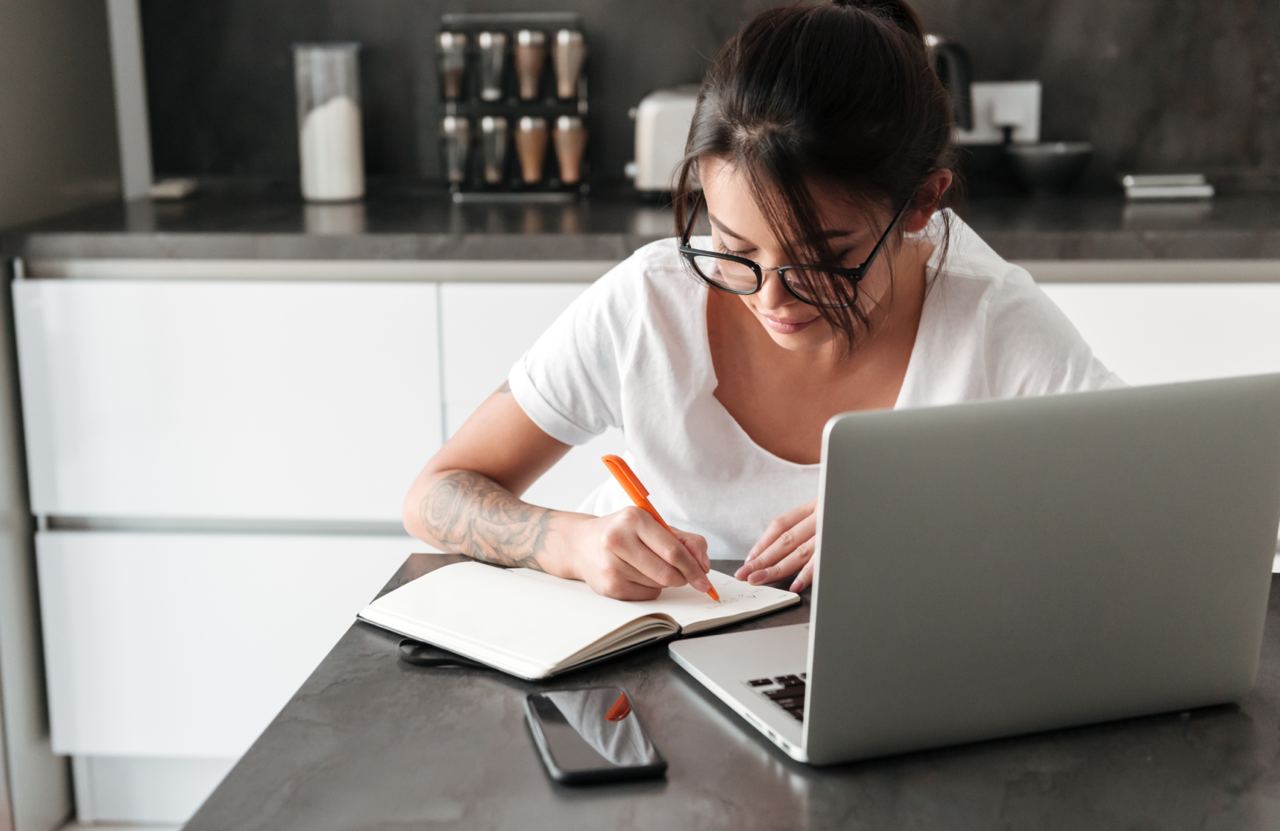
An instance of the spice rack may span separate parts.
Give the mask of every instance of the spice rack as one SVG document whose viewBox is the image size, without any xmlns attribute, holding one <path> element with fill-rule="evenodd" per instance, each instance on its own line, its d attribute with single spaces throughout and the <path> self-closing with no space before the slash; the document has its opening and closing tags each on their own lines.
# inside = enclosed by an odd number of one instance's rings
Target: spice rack
<svg viewBox="0 0 1280 831">
<path fill-rule="evenodd" d="M 526 13 L 454 13 L 443 15 L 435 43 L 442 116 L 437 126 L 442 170 L 453 201 L 569 201 L 587 193 L 589 140 L 585 130 L 588 110 L 586 41 L 580 14 L 565 12 L 534 12 Z"/>
</svg>

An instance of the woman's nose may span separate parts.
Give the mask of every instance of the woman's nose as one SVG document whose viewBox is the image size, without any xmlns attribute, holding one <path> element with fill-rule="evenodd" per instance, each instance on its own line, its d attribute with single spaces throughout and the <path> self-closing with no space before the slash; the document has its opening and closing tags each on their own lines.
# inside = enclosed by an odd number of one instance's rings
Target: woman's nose
<svg viewBox="0 0 1280 831">
<path fill-rule="evenodd" d="M 764 269 L 763 274 L 763 281 L 759 292 L 761 304 L 768 308 L 776 308 L 789 302 L 793 299 L 787 290 L 779 273 L 774 269 Z"/>
</svg>

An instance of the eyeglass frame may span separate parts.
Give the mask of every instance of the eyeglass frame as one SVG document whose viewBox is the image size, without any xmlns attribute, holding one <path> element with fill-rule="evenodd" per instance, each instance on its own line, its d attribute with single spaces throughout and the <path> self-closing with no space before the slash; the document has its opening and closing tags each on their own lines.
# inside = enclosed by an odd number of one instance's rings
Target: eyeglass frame
<svg viewBox="0 0 1280 831">
<path fill-rule="evenodd" d="M 763 288 L 765 272 L 777 272 L 786 290 L 798 300 L 812 306 L 830 308 L 846 308 L 852 304 L 826 304 L 806 298 L 800 295 L 787 278 L 786 272 L 795 270 L 823 271 L 849 280 L 855 285 L 863 279 L 895 226 L 914 199 L 905 200 L 865 260 L 859 265 L 852 267 L 835 266 L 816 263 L 778 266 L 766 269 L 752 259 L 738 255 L 696 248 L 688 245 L 700 205 L 705 202 L 703 194 L 699 192 L 678 245 L 678 252 L 685 257 L 693 271 L 703 282 L 714 288 L 737 295 L 745 296 L 757 293 Z M 756 288 L 749 290 L 735 290 L 719 284 L 702 274 L 694 260 L 695 256 L 705 256 L 739 263 L 751 268 L 756 277 Z"/>
</svg>

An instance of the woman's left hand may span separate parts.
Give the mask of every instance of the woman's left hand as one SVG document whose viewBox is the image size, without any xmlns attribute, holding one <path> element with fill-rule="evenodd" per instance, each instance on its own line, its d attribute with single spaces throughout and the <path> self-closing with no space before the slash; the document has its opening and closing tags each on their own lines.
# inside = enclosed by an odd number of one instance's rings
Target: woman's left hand
<svg viewBox="0 0 1280 831">
<path fill-rule="evenodd" d="M 793 574 L 797 575 L 790 586 L 791 591 L 800 591 L 811 585 L 816 541 L 816 499 L 788 511 L 773 520 L 752 548 L 743 564 L 734 574 L 735 578 L 757 585 L 776 581 Z"/>
</svg>

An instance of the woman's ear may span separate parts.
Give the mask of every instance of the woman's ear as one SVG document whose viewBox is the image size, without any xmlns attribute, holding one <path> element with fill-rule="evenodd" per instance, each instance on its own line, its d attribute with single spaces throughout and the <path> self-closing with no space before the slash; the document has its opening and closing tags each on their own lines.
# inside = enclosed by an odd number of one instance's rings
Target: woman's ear
<svg viewBox="0 0 1280 831">
<path fill-rule="evenodd" d="M 954 180 L 954 173 L 948 169 L 940 169 L 930 174 L 918 191 L 917 204 L 903 216 L 903 231 L 910 233 L 916 233 L 924 229 L 941 202 L 943 196 Z"/>
</svg>

